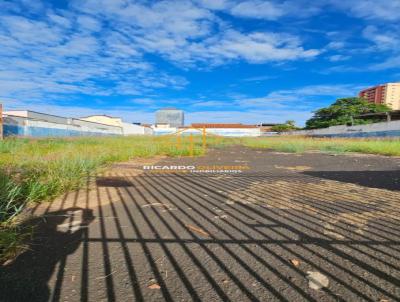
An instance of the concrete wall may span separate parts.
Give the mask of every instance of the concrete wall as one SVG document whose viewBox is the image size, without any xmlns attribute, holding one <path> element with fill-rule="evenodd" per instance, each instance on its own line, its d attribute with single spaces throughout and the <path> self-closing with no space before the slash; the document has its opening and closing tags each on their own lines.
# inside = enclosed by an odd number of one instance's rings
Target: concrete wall
<svg viewBox="0 0 400 302">
<path fill-rule="evenodd" d="M 153 134 L 156 135 L 165 135 L 177 133 L 176 132 L 180 129 L 178 128 L 173 127 L 169 128 L 164 128 L 157 127 L 153 128 Z"/>
<path fill-rule="evenodd" d="M 72 118 L 68 123 L 76 126 L 87 127 L 93 129 L 98 129 L 102 131 L 106 130 L 112 132 L 113 134 L 116 130 L 118 133 L 118 131 L 122 133 L 122 127 L 103 124 L 95 122 L 90 122 L 85 120 L 77 119 Z"/>
<path fill-rule="evenodd" d="M 24 136 L 25 134 L 25 121 L 26 119 L 22 117 L 10 116 L 4 116 L 3 119 L 3 133 L 4 137 L 11 136 Z"/>
<path fill-rule="evenodd" d="M 206 131 L 207 133 L 216 135 L 232 137 L 245 137 L 252 136 L 250 137 L 257 136 L 261 136 L 261 129 L 259 128 L 207 128 Z"/>
<path fill-rule="evenodd" d="M 151 135 L 153 134 L 153 130 L 150 128 L 139 125 L 132 124 L 126 123 L 122 123 L 123 135 L 127 136 L 130 135 Z"/>
<path fill-rule="evenodd" d="M 206 128 L 206 133 L 211 134 L 222 136 L 233 137 L 259 136 L 261 136 L 261 128 Z M 178 128 L 154 128 L 154 135 L 162 135 L 173 134 L 180 130 Z M 191 135 L 189 134 L 197 135 L 201 135 L 203 130 L 191 129 L 190 128 L 182 131 L 182 135 Z"/>
<path fill-rule="evenodd" d="M 384 122 L 365 125 L 347 126 L 343 125 L 337 126 L 333 126 L 328 128 L 311 130 L 305 130 L 289 132 L 282 133 L 282 135 L 304 135 L 309 136 L 332 137 L 400 137 L 400 121 L 393 121 L 389 122 Z"/>
<path fill-rule="evenodd" d="M 20 117 L 8 115 L 4 117 L 4 136 L 46 137 L 58 137 L 81 136 L 99 136 L 118 135 L 122 135 L 122 128 L 98 124 L 87 125 L 81 124 L 75 119 L 74 123 L 62 124 Z"/>
<path fill-rule="evenodd" d="M 144 135 L 154 135 L 154 130 L 152 128 L 148 127 L 144 127 Z"/>
</svg>

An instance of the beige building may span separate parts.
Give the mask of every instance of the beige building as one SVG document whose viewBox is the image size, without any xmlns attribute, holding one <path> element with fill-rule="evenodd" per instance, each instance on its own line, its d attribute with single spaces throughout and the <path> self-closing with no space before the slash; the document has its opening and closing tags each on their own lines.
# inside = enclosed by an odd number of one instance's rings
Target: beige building
<svg viewBox="0 0 400 302">
<path fill-rule="evenodd" d="M 113 117 L 105 115 L 92 115 L 94 116 L 90 116 L 79 118 L 82 120 L 84 120 L 92 122 L 99 123 L 107 125 L 122 127 L 122 123 L 123 123 L 121 118 Z"/>
<path fill-rule="evenodd" d="M 361 97 L 372 103 L 379 104 L 385 104 L 394 110 L 400 110 L 400 83 L 387 83 L 362 90 L 359 94 L 359 97 Z"/>
<path fill-rule="evenodd" d="M 111 126 L 116 126 L 121 128 L 122 130 L 123 135 L 151 135 L 153 134 L 153 130 L 149 127 L 133 124 L 123 122 L 121 118 L 109 116 L 107 115 L 92 115 L 94 116 L 90 116 L 79 118 L 82 120 L 103 124 Z"/>
</svg>

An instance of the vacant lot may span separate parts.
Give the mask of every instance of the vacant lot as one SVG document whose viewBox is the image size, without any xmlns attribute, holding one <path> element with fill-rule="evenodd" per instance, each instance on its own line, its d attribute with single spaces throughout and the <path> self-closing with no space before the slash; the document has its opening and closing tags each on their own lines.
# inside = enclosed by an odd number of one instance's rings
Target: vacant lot
<svg viewBox="0 0 400 302">
<path fill-rule="evenodd" d="M 157 160 L 130 161 L 114 165 L 112 169 L 100 175 L 91 187 L 64 195 L 52 203 L 42 203 L 29 211 L 40 218 L 31 220 L 39 226 L 29 249 L 15 260 L 2 267 L 0 275 L 1 301 L 107 301 L 158 300 L 252 301 L 338 301 L 395 301 L 400 299 L 400 221 L 399 217 L 400 193 L 400 159 L 369 155 L 298 154 L 279 153 L 261 149 L 249 149 L 242 147 L 230 147 L 211 151 L 206 157 L 190 158 L 161 158 L 156 165 L 232 166 L 249 166 L 243 173 L 160 173 L 142 170 L 143 165 L 155 165 Z M 315 276 L 316 271 L 324 276 L 317 283 L 318 290 L 311 288 L 307 277 Z"/>
</svg>

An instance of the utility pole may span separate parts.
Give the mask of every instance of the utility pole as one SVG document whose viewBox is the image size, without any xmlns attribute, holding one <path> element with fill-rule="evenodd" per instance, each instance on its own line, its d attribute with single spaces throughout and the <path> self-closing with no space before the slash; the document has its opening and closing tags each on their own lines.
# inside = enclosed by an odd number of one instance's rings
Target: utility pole
<svg viewBox="0 0 400 302">
<path fill-rule="evenodd" d="M 205 153 L 206 149 L 206 129 L 204 125 L 202 132 L 202 142 L 203 150 Z"/>
<path fill-rule="evenodd" d="M 193 157 L 194 155 L 194 148 L 193 135 L 194 134 L 190 133 L 189 140 L 190 143 L 189 148 L 189 153 L 190 157 Z"/>
<path fill-rule="evenodd" d="M 390 112 L 386 112 L 387 122 L 390 122 L 391 120 L 391 116 Z"/>
<path fill-rule="evenodd" d="M 3 106 L 0 102 L 0 140 L 3 140 Z"/>
</svg>

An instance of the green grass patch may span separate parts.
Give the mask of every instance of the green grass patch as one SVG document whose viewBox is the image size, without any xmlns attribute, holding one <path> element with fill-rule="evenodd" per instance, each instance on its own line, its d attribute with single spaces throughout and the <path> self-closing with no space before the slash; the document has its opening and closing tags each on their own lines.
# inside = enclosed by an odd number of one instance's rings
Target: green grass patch
<svg viewBox="0 0 400 302">
<path fill-rule="evenodd" d="M 25 226 L 23 227 L 17 224 L 9 224 L 5 225 L 0 225 L 0 264 L 5 261 L 14 257 L 23 250 L 25 246 L 26 239 L 31 238 L 33 231 L 33 226 Z"/>
<path fill-rule="evenodd" d="M 244 145 L 253 148 L 266 148 L 283 152 L 292 152 L 299 153 L 307 151 L 320 151 L 340 153 L 348 152 L 352 152 L 393 156 L 400 156 L 400 139 L 354 139 L 332 138 L 320 138 L 298 137 L 288 137 L 283 137 L 250 138 L 243 138 L 240 142 Z"/>
</svg>

